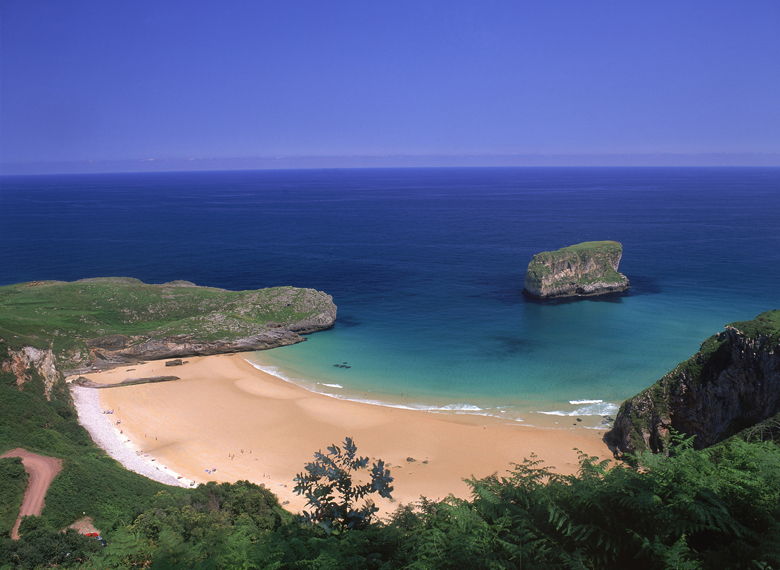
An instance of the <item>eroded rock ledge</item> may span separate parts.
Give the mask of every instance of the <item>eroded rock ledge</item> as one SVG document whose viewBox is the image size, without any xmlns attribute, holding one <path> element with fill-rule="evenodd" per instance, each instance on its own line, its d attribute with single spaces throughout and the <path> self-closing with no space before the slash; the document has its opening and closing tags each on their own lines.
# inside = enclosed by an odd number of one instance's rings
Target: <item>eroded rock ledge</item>
<svg viewBox="0 0 780 570">
<path fill-rule="evenodd" d="M 229 340 L 215 340 L 211 341 L 201 340 L 188 336 L 159 338 L 135 337 L 123 337 L 119 343 L 114 337 L 107 347 L 103 338 L 87 340 L 90 350 L 90 358 L 87 366 L 69 370 L 67 374 L 81 373 L 94 368 L 102 369 L 141 361 L 253 351 L 274 348 L 293 344 L 306 340 L 302 335 L 285 328 L 279 328 L 261 332 L 256 335 Z"/>
<path fill-rule="evenodd" d="M 540 252 L 534 256 L 528 266 L 525 279 L 525 292 L 534 297 L 546 299 L 551 298 L 580 297 L 619 293 L 629 289 L 629 279 L 617 271 L 622 257 L 622 245 L 615 241 L 593 241 L 580 243 L 553 251 Z"/>
</svg>

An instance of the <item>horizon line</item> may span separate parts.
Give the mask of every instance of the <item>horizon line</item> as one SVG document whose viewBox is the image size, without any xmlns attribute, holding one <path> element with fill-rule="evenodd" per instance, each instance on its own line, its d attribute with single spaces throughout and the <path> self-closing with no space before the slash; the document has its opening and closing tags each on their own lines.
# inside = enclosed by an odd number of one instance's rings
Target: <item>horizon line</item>
<svg viewBox="0 0 780 570">
<path fill-rule="evenodd" d="M 426 168 L 555 167 L 780 167 L 780 152 L 728 152 L 682 153 L 665 152 L 661 153 L 567 153 L 545 154 L 406 154 L 326 155 L 288 155 L 198 158 L 160 157 L 66 161 L 0 162 L 0 175 L 12 176 L 71 174 L 220 171 L 311 170 L 334 170 L 384 168 Z"/>
</svg>

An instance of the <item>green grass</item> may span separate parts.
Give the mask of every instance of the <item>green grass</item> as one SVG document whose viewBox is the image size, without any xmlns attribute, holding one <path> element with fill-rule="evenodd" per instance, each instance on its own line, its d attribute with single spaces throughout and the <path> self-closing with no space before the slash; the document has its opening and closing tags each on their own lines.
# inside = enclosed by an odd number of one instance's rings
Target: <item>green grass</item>
<svg viewBox="0 0 780 570">
<path fill-rule="evenodd" d="M 561 248 L 550 253 L 579 252 L 585 251 L 590 252 L 597 250 L 622 251 L 622 246 L 618 241 L 605 240 L 601 241 L 588 241 Z"/>
<path fill-rule="evenodd" d="M 766 337 L 773 341 L 780 340 L 780 310 L 772 310 L 760 314 L 752 320 L 732 323 L 728 326 L 735 328 L 751 338 L 756 338 L 760 336 Z"/>
<path fill-rule="evenodd" d="M 619 242 L 611 241 L 592 241 L 588 242 L 584 242 L 561 248 L 557 250 L 547 251 L 540 252 L 534 256 L 533 261 L 548 263 L 560 260 L 573 259 L 577 258 L 584 259 L 588 257 L 601 258 L 608 255 L 622 254 L 622 246 Z"/>
<path fill-rule="evenodd" d="M 16 519 L 27 483 L 27 475 L 22 465 L 21 459 L 17 458 L 2 458 L 0 462 L 0 503 L 0 535 L 8 535 Z"/>
<path fill-rule="evenodd" d="M 117 334 L 135 337 L 140 342 L 148 338 L 187 337 L 201 341 L 232 340 L 256 334 L 270 327 L 288 325 L 319 314 L 330 304 L 325 295 L 310 290 L 282 287 L 245 291 L 231 291 L 207 287 L 183 286 L 173 284 L 153 285 L 129 278 L 100 278 L 71 282 L 35 282 L 0 287 L 0 338 L 13 348 L 29 345 L 40 348 L 52 348 L 61 361 L 78 362 L 89 356 L 84 340 Z"/>
</svg>

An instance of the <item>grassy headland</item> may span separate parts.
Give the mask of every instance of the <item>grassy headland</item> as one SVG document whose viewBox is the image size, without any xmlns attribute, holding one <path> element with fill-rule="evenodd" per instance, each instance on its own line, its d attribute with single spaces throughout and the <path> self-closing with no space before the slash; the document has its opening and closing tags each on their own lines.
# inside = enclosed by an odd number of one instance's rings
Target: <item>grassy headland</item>
<svg viewBox="0 0 780 570">
<path fill-rule="evenodd" d="M 109 349 L 128 348 L 153 339 L 205 343 L 217 341 L 227 343 L 268 331 L 284 329 L 294 332 L 305 332 L 330 327 L 335 317 L 335 307 L 328 295 L 314 290 L 284 287 L 245 291 L 235 291 L 199 286 L 180 281 L 156 285 L 129 278 L 96 278 L 70 282 L 49 281 L 25 283 L 0 287 L 0 339 L 12 349 L 27 346 L 52 350 L 60 366 L 76 365 L 89 360 L 91 345 Z"/>
</svg>

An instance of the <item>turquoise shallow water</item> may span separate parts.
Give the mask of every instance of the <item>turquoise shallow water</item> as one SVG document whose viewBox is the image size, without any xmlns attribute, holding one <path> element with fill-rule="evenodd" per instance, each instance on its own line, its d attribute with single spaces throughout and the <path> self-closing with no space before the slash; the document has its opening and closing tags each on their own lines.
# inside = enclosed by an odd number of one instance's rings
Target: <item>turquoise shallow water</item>
<svg viewBox="0 0 780 570">
<path fill-rule="evenodd" d="M 551 419 L 538 411 L 599 417 L 692 354 L 703 340 L 731 321 L 751 318 L 763 310 L 780 307 L 780 239 L 776 228 L 780 206 L 780 169 L 596 169 L 432 169 L 148 174 L 2 178 L 0 236 L 7 246 L 0 254 L 0 283 L 49 278 L 70 279 L 99 275 L 129 275 L 155 282 L 178 279 L 235 289 L 290 284 L 329 291 L 340 308 L 336 328 L 310 336 L 306 343 L 261 353 L 259 359 L 286 377 L 333 395 L 414 407 L 458 409 L 539 423 Z M 525 267 L 534 252 L 595 238 L 622 240 L 626 251 L 621 269 L 634 283 L 630 294 L 616 299 L 547 304 L 531 302 L 520 295 Z"/>
<path fill-rule="evenodd" d="M 724 325 L 700 299 L 677 296 L 664 300 L 639 297 L 624 297 L 618 302 L 588 301 L 554 305 L 507 306 L 503 304 L 481 313 L 495 325 L 487 334 L 485 325 L 469 327 L 422 325 L 417 330 L 399 336 L 385 326 L 337 327 L 328 333 L 311 335 L 306 343 L 257 354 L 257 361 L 283 377 L 335 396 L 424 408 L 448 408 L 523 420 L 533 423 L 548 423 L 535 412 L 577 416 L 614 414 L 616 404 L 645 387 L 696 350 L 699 342 Z M 349 369 L 332 366 L 347 361 Z M 726 320 L 739 318 L 732 313 Z"/>
</svg>

